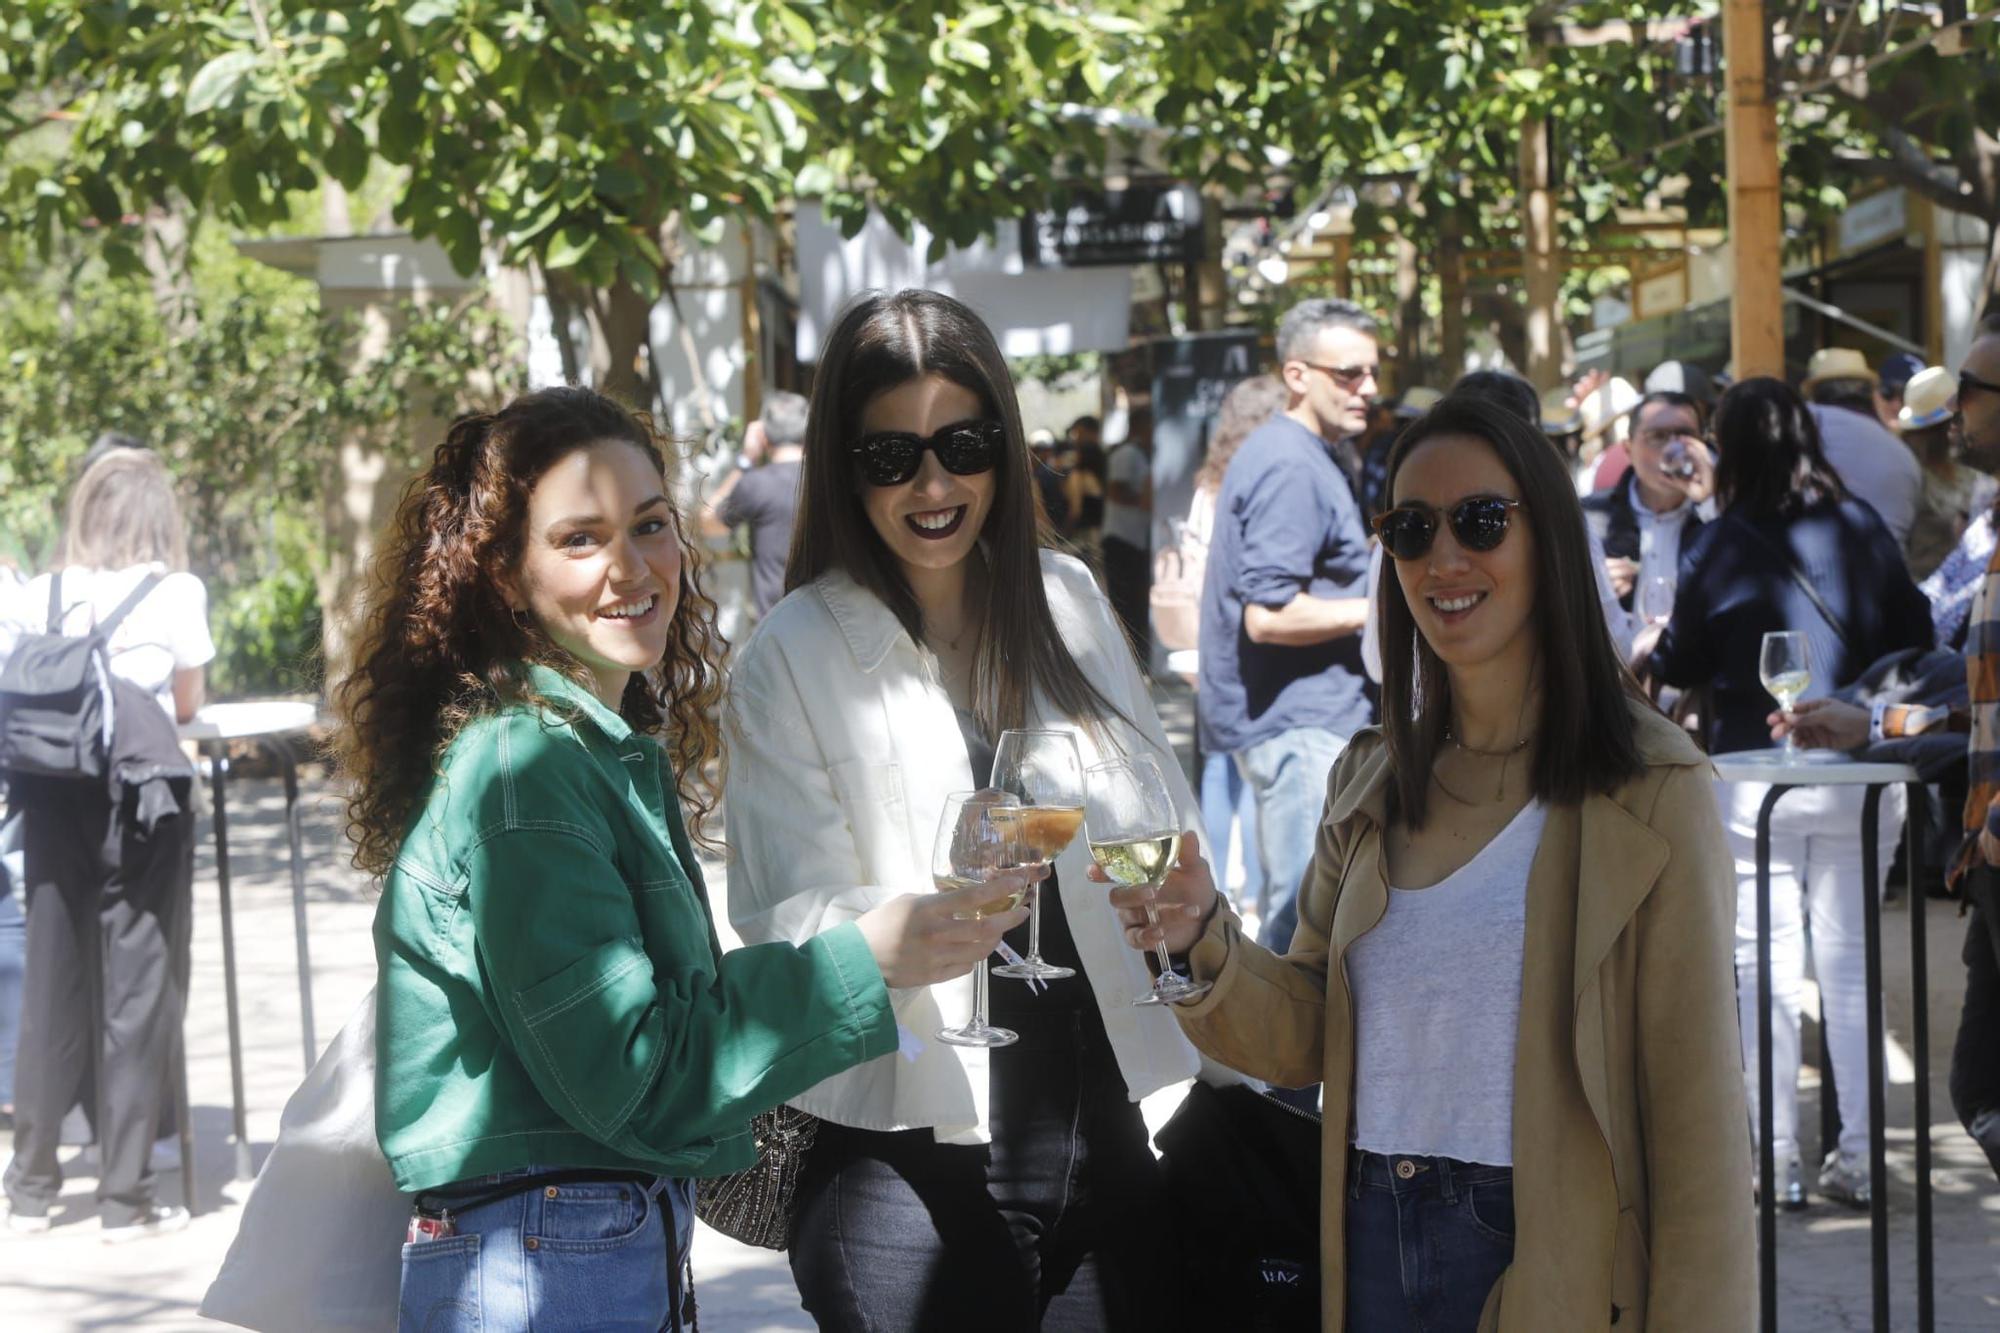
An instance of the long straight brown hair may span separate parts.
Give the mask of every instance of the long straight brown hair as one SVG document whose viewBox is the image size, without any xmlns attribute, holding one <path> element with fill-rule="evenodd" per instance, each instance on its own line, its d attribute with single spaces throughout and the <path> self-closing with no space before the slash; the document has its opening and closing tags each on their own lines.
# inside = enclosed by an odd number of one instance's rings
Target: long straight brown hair
<svg viewBox="0 0 2000 1333">
<path fill-rule="evenodd" d="M 1407 429 L 1392 451 L 1385 494 L 1393 498 L 1396 476 L 1414 449 L 1439 435 L 1471 436 L 1489 445 L 1520 488 L 1522 507 L 1514 521 L 1529 524 L 1535 536 L 1535 629 L 1543 674 L 1541 712 L 1532 778 L 1534 797 L 1549 804 L 1573 804 L 1592 792 L 1608 793 L 1643 770 L 1628 700 L 1644 697 L 1612 647 L 1600 604 L 1580 506 L 1565 466 L 1545 436 L 1504 403 L 1476 391 L 1453 391 Z M 1389 747 L 1397 811 L 1411 829 L 1422 827 L 1427 815 L 1431 771 L 1451 718 L 1451 687 L 1446 667 L 1418 630 L 1391 560 L 1385 560 L 1377 595 L 1382 638 L 1383 726 Z"/>
<path fill-rule="evenodd" d="M 976 714 L 990 732 L 1023 726 L 1036 687 L 1065 717 L 1104 723 L 1123 714 L 1083 674 L 1058 633 L 1044 588 L 1039 550 L 1054 542 L 1039 508 L 1011 373 L 990 330 L 972 310 L 947 295 L 910 288 L 895 294 L 867 293 L 848 304 L 826 341 L 816 374 L 808 421 L 801 497 L 787 573 L 788 592 L 838 569 L 881 599 L 915 640 L 923 636 L 922 613 L 902 571 L 865 512 L 851 450 L 866 404 L 877 394 L 923 376 L 938 375 L 979 396 L 985 412 L 1004 426 L 1005 450 L 995 470 L 995 496 L 980 535 L 989 563 L 989 586 L 971 682 Z"/>
</svg>

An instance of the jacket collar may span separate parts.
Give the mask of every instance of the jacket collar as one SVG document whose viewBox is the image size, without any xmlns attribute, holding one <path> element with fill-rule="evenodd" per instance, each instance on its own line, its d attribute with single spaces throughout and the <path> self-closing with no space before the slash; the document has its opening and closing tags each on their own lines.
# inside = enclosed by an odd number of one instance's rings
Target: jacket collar
<svg viewBox="0 0 2000 1333">
<path fill-rule="evenodd" d="M 616 711 L 608 707 L 589 690 L 547 665 L 536 663 L 527 666 L 526 677 L 531 689 L 560 709 L 588 720 L 615 745 L 622 745 L 633 737 L 632 728 Z"/>
<path fill-rule="evenodd" d="M 842 570 L 829 570 L 814 581 L 814 585 L 841 632 L 857 664 L 864 672 L 871 673 L 878 669 L 899 640 L 912 642 L 906 629 L 883 601 Z"/>
</svg>

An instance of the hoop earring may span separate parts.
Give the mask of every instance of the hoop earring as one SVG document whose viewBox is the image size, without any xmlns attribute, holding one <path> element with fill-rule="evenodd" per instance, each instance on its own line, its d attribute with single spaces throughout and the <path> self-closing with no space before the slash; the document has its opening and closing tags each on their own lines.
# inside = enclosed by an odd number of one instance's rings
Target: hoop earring
<svg viewBox="0 0 2000 1333">
<path fill-rule="evenodd" d="M 519 607 L 511 610 L 511 617 L 516 628 L 525 634 L 532 631 L 532 625 L 527 616 L 527 612 Z"/>
</svg>

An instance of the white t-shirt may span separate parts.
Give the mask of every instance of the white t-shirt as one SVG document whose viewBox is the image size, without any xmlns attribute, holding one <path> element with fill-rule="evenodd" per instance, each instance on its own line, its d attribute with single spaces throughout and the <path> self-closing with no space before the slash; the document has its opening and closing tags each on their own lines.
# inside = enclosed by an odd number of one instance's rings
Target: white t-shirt
<svg viewBox="0 0 2000 1333">
<path fill-rule="evenodd" d="M 109 616 L 146 575 L 157 572 L 166 575 L 127 616 L 114 632 L 109 645 L 112 673 L 153 693 L 170 718 L 175 716 L 172 685 L 175 671 L 205 666 L 216 655 L 207 620 L 207 594 L 201 579 L 187 572 L 167 573 L 164 565 L 155 563 L 112 571 L 72 567 L 62 571 L 63 633 L 78 637 Z M 22 635 L 46 632 L 50 576 L 45 574 L 20 587 L 0 591 L 0 662 L 6 658 Z"/>
<path fill-rule="evenodd" d="M 1122 541 L 1143 551 L 1151 547 L 1150 514 L 1146 507 L 1122 503 L 1110 498 L 1110 489 L 1121 486 L 1143 493 L 1150 475 L 1151 463 L 1144 450 L 1134 445 L 1121 445 L 1112 449 L 1107 458 L 1107 491 L 1102 532 L 1104 537 Z"/>
<path fill-rule="evenodd" d="M 1443 1157 L 1491 1166 L 1512 1166 L 1513 1081 L 1527 912 L 1527 885 L 1546 819 L 1546 806 L 1534 800 L 1464 866 L 1432 887 L 1413 890 L 1390 888 L 1387 909 L 1378 924 L 1347 948 L 1346 968 L 1354 999 L 1356 1035 L 1354 1145 L 1365 1152 Z"/>
</svg>

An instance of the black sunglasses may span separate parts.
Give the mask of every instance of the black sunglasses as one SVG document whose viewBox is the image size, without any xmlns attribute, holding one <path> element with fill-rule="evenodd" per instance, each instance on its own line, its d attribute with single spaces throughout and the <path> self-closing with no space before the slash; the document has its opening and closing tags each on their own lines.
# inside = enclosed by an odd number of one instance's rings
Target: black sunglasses
<svg viewBox="0 0 2000 1333">
<path fill-rule="evenodd" d="M 2000 383 L 1985 380 L 1969 372 L 1960 370 L 1958 380 L 1959 387 L 1958 395 L 1962 401 L 1968 390 L 1975 389 L 2000 393 Z"/>
<path fill-rule="evenodd" d="M 1443 512 L 1460 547 L 1482 553 L 1495 549 L 1505 537 L 1513 511 L 1521 507 L 1522 501 L 1492 496 L 1472 496 Z M 1411 561 L 1424 557 L 1432 547 L 1438 527 L 1439 510 L 1412 502 L 1375 516 L 1371 524 L 1389 554 L 1398 560 Z"/>
<path fill-rule="evenodd" d="M 935 452 L 942 467 L 956 476 L 970 476 L 993 470 L 1006 438 L 1003 424 L 993 420 L 971 420 L 947 426 L 927 438 L 908 432 L 879 432 L 863 436 L 850 447 L 859 472 L 870 485 L 887 487 L 907 483 L 919 470 L 924 450 Z"/>
</svg>

